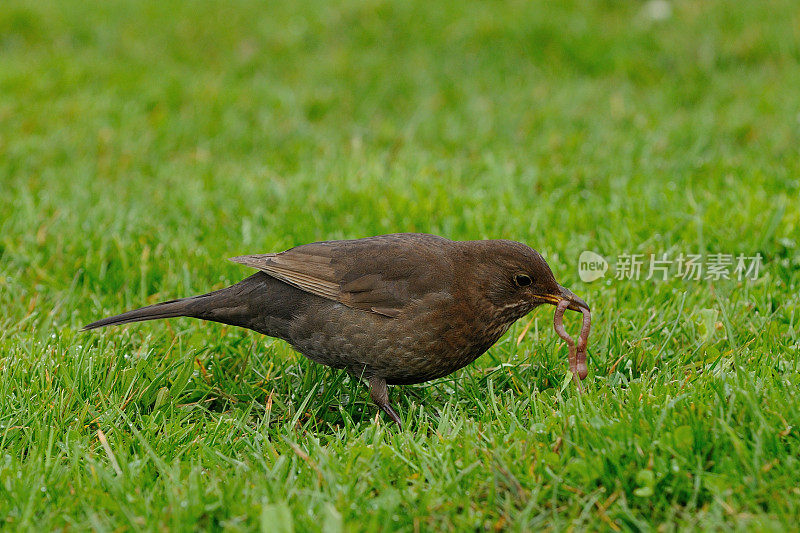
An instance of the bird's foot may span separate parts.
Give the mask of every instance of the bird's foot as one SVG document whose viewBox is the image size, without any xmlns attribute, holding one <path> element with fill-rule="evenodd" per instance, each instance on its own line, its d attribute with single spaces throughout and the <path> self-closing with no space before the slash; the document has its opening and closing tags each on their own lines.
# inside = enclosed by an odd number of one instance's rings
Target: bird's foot
<svg viewBox="0 0 800 533">
<path fill-rule="evenodd" d="M 385 379 L 377 377 L 371 377 L 369 381 L 371 399 L 378 406 L 402 429 L 402 422 L 399 416 L 389 403 L 388 396 L 388 387 Z"/>
</svg>

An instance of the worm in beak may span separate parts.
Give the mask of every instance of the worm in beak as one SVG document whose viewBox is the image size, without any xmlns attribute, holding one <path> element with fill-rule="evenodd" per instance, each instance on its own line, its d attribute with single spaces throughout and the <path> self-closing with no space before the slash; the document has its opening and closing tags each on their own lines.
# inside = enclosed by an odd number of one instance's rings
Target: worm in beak
<svg viewBox="0 0 800 533">
<path fill-rule="evenodd" d="M 575 377 L 579 391 L 583 391 L 579 380 L 585 379 L 588 373 L 588 368 L 586 363 L 588 340 L 591 324 L 591 316 L 588 304 L 567 289 L 561 287 L 561 298 L 557 304 L 554 316 L 554 328 L 557 334 L 567 343 L 569 350 L 569 362 L 570 370 Z M 568 308 L 583 313 L 583 321 L 577 345 L 571 336 L 566 332 L 563 322 L 563 315 Z"/>
</svg>

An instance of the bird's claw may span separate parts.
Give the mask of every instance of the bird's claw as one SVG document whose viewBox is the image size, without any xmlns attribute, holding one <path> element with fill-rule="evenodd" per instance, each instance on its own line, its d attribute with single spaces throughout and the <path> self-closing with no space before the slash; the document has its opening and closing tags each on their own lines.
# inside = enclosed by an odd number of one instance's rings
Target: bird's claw
<svg viewBox="0 0 800 533">
<path fill-rule="evenodd" d="M 377 377 L 373 377 L 369 379 L 370 393 L 373 402 L 381 408 L 397 425 L 402 430 L 402 422 L 400 417 L 394 409 L 390 406 L 388 399 L 388 387 L 385 379 Z"/>
</svg>

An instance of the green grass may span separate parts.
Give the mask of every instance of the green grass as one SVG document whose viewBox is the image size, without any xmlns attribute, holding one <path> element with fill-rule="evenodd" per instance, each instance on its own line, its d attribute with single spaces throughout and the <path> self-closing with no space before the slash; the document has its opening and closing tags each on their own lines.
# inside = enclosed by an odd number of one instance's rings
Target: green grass
<svg viewBox="0 0 800 533">
<path fill-rule="evenodd" d="M 474 3 L 359 1 L 333 3 L 5 1 L 0 12 L 0 529 L 122 531 L 182 529 L 369 531 L 595 529 L 796 529 L 800 519 L 800 177 L 800 9 L 795 2 L 672 1 L 669 18 L 653 20 L 645 3 L 608 1 Z M 551 329 L 552 308 L 538 310 L 524 339 L 525 319 L 476 363 L 443 380 L 389 391 L 408 424 L 402 432 L 378 418 L 362 385 L 335 371 L 313 365 L 283 343 L 245 331 L 184 319 L 79 334 L 80 325 L 140 305 L 220 288 L 249 274 L 223 258 L 278 250 L 314 240 L 358 237 L 397 231 L 426 231 L 457 239 L 513 238 L 543 251 L 558 279 L 592 304 L 594 315 L 587 394 L 580 396 L 567 384 L 566 349 Z M 584 248 L 604 253 L 762 253 L 767 264 L 757 281 L 614 280 L 582 284 L 577 277 L 577 256 Z"/>
</svg>

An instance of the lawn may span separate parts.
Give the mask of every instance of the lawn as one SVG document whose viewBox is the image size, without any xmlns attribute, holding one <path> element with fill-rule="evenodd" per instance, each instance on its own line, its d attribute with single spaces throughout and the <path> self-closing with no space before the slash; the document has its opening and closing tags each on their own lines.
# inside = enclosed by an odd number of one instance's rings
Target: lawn
<svg viewBox="0 0 800 533">
<path fill-rule="evenodd" d="M 657 530 L 797 530 L 800 520 L 800 6 L 794 0 L 754 1 L 389 2 L 384 0 L 291 2 L 4 0 L 0 10 L 0 529 L 130 531 L 205 529 L 281 531 Z M 585 395 L 570 385 L 565 344 L 552 331 L 553 307 L 541 308 L 519 322 L 480 360 L 451 376 L 419 386 L 392 387 L 389 395 L 407 423 L 400 432 L 370 402 L 365 387 L 344 374 L 312 364 L 283 342 L 231 327 L 182 318 L 79 333 L 85 323 L 141 305 L 221 288 L 251 273 L 225 257 L 281 250 L 310 241 L 359 237 L 401 231 L 424 231 L 456 239 L 509 238 L 541 250 L 560 281 L 591 304 L 594 318 Z M 623 254 L 763 256 L 756 279 L 689 279 L 676 274 L 629 279 L 612 268 L 601 281 L 581 282 L 577 256 L 588 249 L 614 261 Z M 577 332 L 579 318 L 570 313 L 568 330 Z"/>
</svg>

